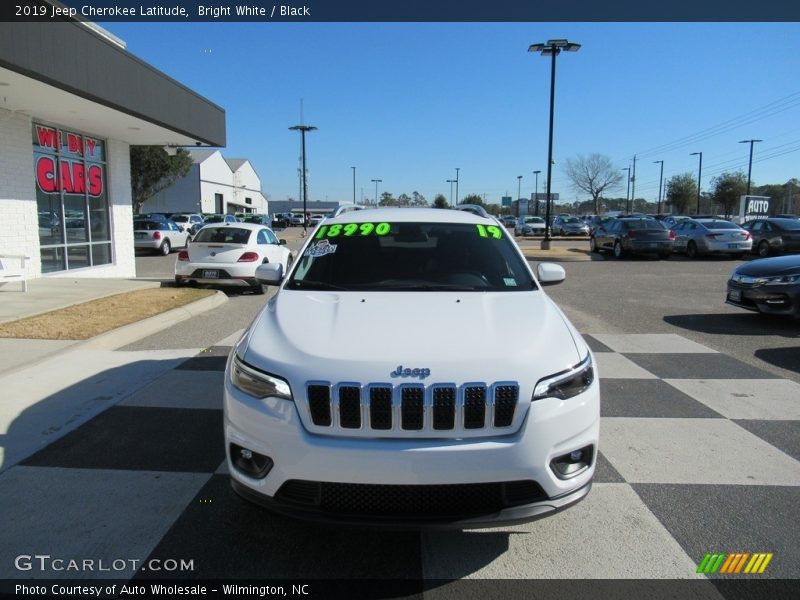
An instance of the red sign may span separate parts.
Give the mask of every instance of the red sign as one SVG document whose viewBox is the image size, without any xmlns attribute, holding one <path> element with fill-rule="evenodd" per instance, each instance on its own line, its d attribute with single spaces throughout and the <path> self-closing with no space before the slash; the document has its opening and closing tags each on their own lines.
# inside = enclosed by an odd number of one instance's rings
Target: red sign
<svg viewBox="0 0 800 600">
<path fill-rule="evenodd" d="M 84 137 L 73 133 L 65 132 L 66 138 L 66 149 L 70 152 L 92 159 L 96 158 L 97 141 L 93 139 Z M 38 144 L 42 147 L 58 150 L 59 144 L 59 140 L 58 131 L 54 129 L 37 125 L 36 132 Z"/>
<path fill-rule="evenodd" d="M 54 156 L 39 156 L 36 162 L 36 178 L 39 188 L 46 193 L 56 193 L 62 190 L 68 194 L 83 194 L 87 192 L 93 197 L 97 197 L 103 194 L 103 187 L 102 168 L 98 165 L 86 165 L 80 161 L 60 160 L 60 169 L 56 168 L 57 162 Z"/>
</svg>

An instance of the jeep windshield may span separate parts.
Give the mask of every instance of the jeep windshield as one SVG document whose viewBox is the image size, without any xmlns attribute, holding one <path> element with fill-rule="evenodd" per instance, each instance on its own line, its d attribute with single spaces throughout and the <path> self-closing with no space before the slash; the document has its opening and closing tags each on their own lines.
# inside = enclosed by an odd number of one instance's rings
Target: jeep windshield
<svg viewBox="0 0 800 600">
<path fill-rule="evenodd" d="M 322 224 L 306 248 L 285 288 L 300 290 L 376 291 L 476 291 L 508 292 L 536 290 L 536 284 L 512 240 L 505 235 L 499 226 L 467 223 L 360 222 L 352 223 Z"/>
</svg>

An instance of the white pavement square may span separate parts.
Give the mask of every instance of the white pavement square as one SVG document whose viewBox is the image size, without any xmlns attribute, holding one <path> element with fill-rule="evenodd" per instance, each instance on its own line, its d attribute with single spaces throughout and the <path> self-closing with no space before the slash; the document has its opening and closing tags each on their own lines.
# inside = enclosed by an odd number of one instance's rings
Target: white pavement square
<svg viewBox="0 0 800 600">
<path fill-rule="evenodd" d="M 604 417 L 601 421 L 601 452 L 628 483 L 721 484 L 793 486 L 800 486 L 800 463 L 773 446 L 728 420 L 720 419 L 686 419 L 664 418 L 659 419 Z"/>
<path fill-rule="evenodd" d="M 568 510 L 531 523 L 499 529 L 458 532 L 432 532 L 423 534 L 423 573 L 425 578 L 442 579 L 456 578 L 501 579 L 593 578 L 636 579 L 697 578 L 696 565 L 647 507 L 628 484 L 594 484 L 587 498 Z"/>
<path fill-rule="evenodd" d="M 590 334 L 596 339 L 615 352 L 626 353 L 717 353 L 716 351 L 676 334 Z"/>
<path fill-rule="evenodd" d="M 692 379 L 664 379 L 667 383 L 730 419 L 795 420 L 800 420 L 800 384 L 784 379 L 737 379 L 733 380 L 715 379 L 704 380 Z"/>
<path fill-rule="evenodd" d="M 652 374 L 621 354 L 605 352 L 598 352 L 594 354 L 598 366 L 598 370 L 601 378 L 608 379 L 657 379 L 656 375 Z"/>
</svg>

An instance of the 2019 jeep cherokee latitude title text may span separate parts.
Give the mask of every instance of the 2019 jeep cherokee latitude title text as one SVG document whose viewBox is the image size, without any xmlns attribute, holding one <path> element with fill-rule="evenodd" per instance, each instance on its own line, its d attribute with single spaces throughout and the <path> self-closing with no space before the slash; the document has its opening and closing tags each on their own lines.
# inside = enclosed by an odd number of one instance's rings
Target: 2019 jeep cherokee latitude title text
<svg viewBox="0 0 800 600">
<path fill-rule="evenodd" d="M 577 502 L 589 492 L 596 461 L 599 430 L 599 385 L 592 353 L 580 335 L 541 288 L 542 282 L 563 280 L 564 272 L 558 265 L 540 265 L 538 282 L 515 242 L 495 221 L 461 211 L 422 209 L 380 209 L 352 212 L 325 221 L 307 240 L 291 273 L 286 276 L 279 265 L 259 266 L 262 280 L 282 286 L 257 316 L 228 359 L 224 389 L 224 428 L 232 486 L 241 495 L 281 513 L 316 520 L 418 527 L 484 527 L 536 519 Z M 510 316 L 523 323 L 527 335 L 510 334 L 504 324 Z"/>
</svg>

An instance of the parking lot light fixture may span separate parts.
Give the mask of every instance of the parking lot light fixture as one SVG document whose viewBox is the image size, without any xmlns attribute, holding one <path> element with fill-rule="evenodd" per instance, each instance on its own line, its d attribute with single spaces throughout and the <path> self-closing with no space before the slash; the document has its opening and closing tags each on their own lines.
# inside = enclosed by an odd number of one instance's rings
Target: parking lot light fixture
<svg viewBox="0 0 800 600">
<path fill-rule="evenodd" d="M 664 160 L 659 160 L 657 161 L 653 161 L 653 164 L 656 164 L 660 163 L 661 168 L 660 169 L 660 179 L 658 196 L 657 205 L 657 214 L 661 214 L 661 201 L 662 195 L 663 173 L 663 168 Z"/>
<path fill-rule="evenodd" d="M 307 232 L 307 194 L 306 160 L 305 139 L 306 132 L 312 131 L 317 129 L 317 127 L 308 125 L 297 125 L 289 128 L 290 130 L 301 131 L 302 147 L 302 172 L 303 194 L 303 236 L 305 236 Z"/>
<path fill-rule="evenodd" d="M 750 140 L 743 140 L 738 143 L 749 143 L 750 145 L 748 175 L 746 193 L 746 195 L 750 196 L 751 178 L 752 165 L 753 153 L 753 147 L 754 143 L 762 142 L 763 140 L 752 139 Z"/>
<path fill-rule="evenodd" d="M 620 169 L 627 172 L 626 179 L 627 179 L 626 202 L 625 207 L 626 205 L 626 211 L 628 211 L 629 198 L 630 194 L 630 180 L 631 182 L 630 175 L 631 170 L 630 166 L 625 168 Z"/>
<path fill-rule="evenodd" d="M 378 183 L 382 182 L 382 180 L 380 179 L 372 179 L 371 181 L 376 184 L 375 185 L 375 205 L 377 208 L 378 204 Z"/>
<path fill-rule="evenodd" d="M 697 188 L 698 186 L 697 196 L 697 200 L 696 215 L 700 215 L 700 202 L 701 194 L 700 196 L 701 186 L 702 160 L 703 152 L 694 152 L 689 155 L 699 155 L 698 181 Z"/>
<path fill-rule="evenodd" d="M 550 249 L 551 243 L 550 232 L 551 186 L 553 134 L 555 85 L 556 71 L 556 57 L 562 51 L 574 52 L 580 49 L 581 45 L 564 39 L 551 39 L 544 43 L 536 43 L 529 46 L 528 51 L 551 57 L 550 113 L 549 124 L 548 159 L 546 201 L 545 232 L 541 245 L 541 249 Z"/>
</svg>

